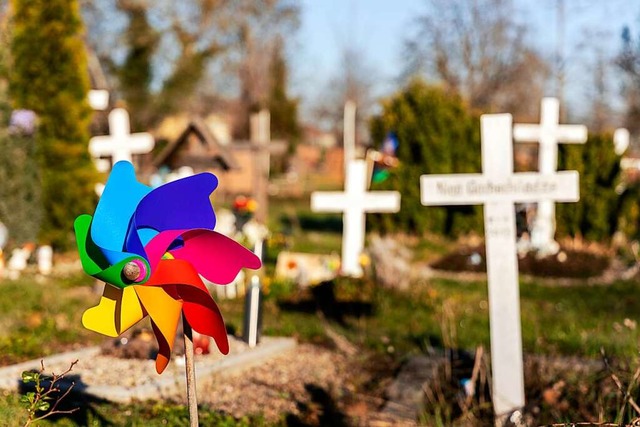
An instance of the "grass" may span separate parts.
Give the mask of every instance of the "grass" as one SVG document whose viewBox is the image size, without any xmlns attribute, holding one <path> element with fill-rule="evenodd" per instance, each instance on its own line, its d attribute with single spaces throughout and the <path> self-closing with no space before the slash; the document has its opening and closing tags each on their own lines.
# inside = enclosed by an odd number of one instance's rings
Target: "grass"
<svg viewBox="0 0 640 427">
<path fill-rule="evenodd" d="M 409 355 L 423 352 L 431 346 L 473 349 L 480 345 L 489 348 L 489 320 L 486 281 L 461 282 L 439 279 L 415 283 L 407 293 L 377 288 L 371 281 L 340 279 L 333 284 L 302 290 L 287 282 L 266 280 L 263 310 L 263 334 L 293 336 L 304 342 L 332 345 L 326 331 L 328 326 L 364 349 L 401 361 Z M 598 359 L 602 348 L 614 358 L 637 361 L 640 333 L 637 326 L 639 298 L 636 282 L 619 282 L 605 286 L 569 286 L 555 287 L 529 280 L 520 287 L 524 352 L 545 355 L 572 355 Z M 102 337 L 83 328 L 80 321 L 83 310 L 98 303 L 99 296 L 91 292 L 93 280 L 81 274 L 74 276 L 48 279 L 40 284 L 28 276 L 16 281 L 3 281 L 0 303 L 0 364 L 9 364 L 73 348 L 102 342 Z M 338 252 L 340 248 L 339 216 L 312 214 L 307 200 L 271 202 L 272 229 L 276 233 L 289 233 L 289 250 L 322 253 Z M 184 425 L 188 417 L 183 406 L 166 403 L 142 403 L 124 406 L 97 402 L 82 405 L 82 418 L 73 420 L 63 418 L 43 425 L 69 426 L 82 425 L 126 425 L 135 426 Z M 237 420 L 208 408 L 201 408 L 201 425 L 268 425 L 258 414 L 251 418 Z M 239 299 L 218 301 L 228 327 L 237 337 L 242 334 L 244 302 Z M 18 425 L 22 411 L 15 393 L 0 394 L 0 425 Z M 413 244 L 417 258 L 424 259 L 446 252 L 452 243 L 436 239 L 414 240 Z M 271 251 L 266 271 L 272 271 L 276 253 Z"/>
<path fill-rule="evenodd" d="M 270 283 L 263 307 L 263 330 L 266 335 L 294 336 L 303 341 L 326 345 L 331 344 L 325 329 L 326 324 L 353 342 L 371 351 L 392 356 L 399 361 L 411 354 L 423 352 L 429 346 L 472 349 L 479 345 L 489 348 L 489 329 L 486 282 L 459 283 L 449 280 L 436 280 L 415 284 L 409 292 L 403 293 L 378 288 L 370 281 L 341 279 L 326 289 L 297 290 L 291 283 L 277 282 Z M 637 286 L 634 282 L 619 282 L 609 286 L 574 286 L 552 287 L 534 282 L 520 285 L 524 352 L 548 355 L 561 354 L 598 358 L 602 348 L 611 356 L 634 361 L 638 353 L 639 330 L 636 326 L 638 301 Z M 91 282 L 76 276 L 38 284 L 26 279 L 3 283 L 3 297 L 0 303 L 0 320 L 4 334 L 0 339 L 0 347 L 5 364 L 33 358 L 69 348 L 79 343 L 86 345 L 101 342 L 101 337 L 83 329 L 80 322 L 81 312 L 97 302 L 98 296 L 89 292 Z M 181 425 L 181 407 L 145 404 L 125 407 L 96 403 L 86 417 L 95 425 L 103 425 L 99 419 L 107 419 L 120 426 L 120 412 L 132 413 L 125 418 L 135 425 Z M 231 330 L 240 336 L 242 331 L 243 300 L 219 300 L 219 305 Z M 19 410 L 15 394 L 8 394 L 0 398 L 0 425 L 5 425 L 1 419 L 14 419 Z M 203 415 L 203 425 L 224 425 L 233 421 L 213 412 Z M 61 419 L 55 425 L 77 425 Z M 161 419 L 168 419 L 167 424 L 152 424 Z M 259 416 L 250 423 L 261 423 Z M 246 425 L 243 420 L 236 420 L 239 425 Z M 213 424 L 205 424 L 208 416 Z"/>
</svg>

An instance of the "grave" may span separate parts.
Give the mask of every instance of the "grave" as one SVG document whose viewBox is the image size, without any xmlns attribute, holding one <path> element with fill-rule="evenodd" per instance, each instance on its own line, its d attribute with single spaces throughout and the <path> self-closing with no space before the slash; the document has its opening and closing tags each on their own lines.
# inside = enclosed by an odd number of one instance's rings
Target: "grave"
<svg viewBox="0 0 640 427">
<path fill-rule="evenodd" d="M 484 204 L 484 217 L 489 299 L 493 402 L 497 421 L 524 407 L 524 382 L 519 297 L 518 268 L 516 250 L 515 204 L 541 200 L 572 202 L 579 198 L 578 174 L 574 170 L 546 174 L 513 172 L 512 119 L 510 113 L 481 116 L 482 174 L 426 175 L 421 176 L 421 203 L 430 206 Z"/>
<path fill-rule="evenodd" d="M 568 143 L 581 144 L 586 143 L 588 135 L 586 126 L 580 125 L 559 125 L 559 101 L 555 98 L 543 98 L 541 105 L 541 117 L 540 124 L 515 124 L 513 128 L 513 137 L 516 142 L 539 142 L 538 165 L 540 174 L 553 174 L 557 169 L 558 143 Z M 537 209 L 531 234 L 531 246 L 541 256 L 557 254 L 560 245 L 555 241 L 555 206 L 553 201 L 546 199 L 533 200 L 538 202 Z"/>
<path fill-rule="evenodd" d="M 46 372 L 64 372 L 74 360 L 79 360 L 68 378 L 76 382 L 74 390 L 81 393 L 119 403 L 129 403 L 135 400 L 156 400 L 184 396 L 185 384 L 185 368 L 183 359 L 176 356 L 161 376 L 157 374 L 154 367 L 155 363 L 153 359 L 125 359 L 102 354 L 101 348 L 96 346 L 80 350 L 43 357 Z M 297 345 L 293 338 L 265 337 L 253 349 L 233 336 L 229 336 L 230 346 L 230 353 L 224 357 L 216 350 L 208 355 L 196 355 L 195 366 L 198 378 L 198 387 L 204 386 L 214 378 L 249 369 L 263 363 L 271 358 L 294 349 Z M 21 384 L 21 372 L 28 370 L 40 370 L 42 359 L 38 359 L 0 368 L 0 389 L 17 391 Z"/>
<path fill-rule="evenodd" d="M 340 257 L 335 254 L 327 255 L 280 251 L 276 262 L 275 277 L 281 279 L 293 281 L 300 286 L 305 287 L 319 284 L 323 282 L 330 281 L 336 278 L 340 265 Z"/>
<path fill-rule="evenodd" d="M 396 191 L 383 191 L 367 192 L 369 177 L 365 160 L 353 160 L 348 165 L 344 192 L 312 192 L 311 197 L 311 209 L 315 212 L 343 212 L 343 228 L 341 270 L 342 274 L 359 278 L 363 273 L 359 260 L 364 249 L 366 225 L 365 213 L 369 212 L 390 213 L 398 212 L 400 208 L 400 193 Z"/>
</svg>

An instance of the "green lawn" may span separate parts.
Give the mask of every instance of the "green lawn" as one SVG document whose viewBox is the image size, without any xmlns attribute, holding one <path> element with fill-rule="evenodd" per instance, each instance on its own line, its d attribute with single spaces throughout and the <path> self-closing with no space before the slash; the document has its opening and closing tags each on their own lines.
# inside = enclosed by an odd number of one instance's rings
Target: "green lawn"
<svg viewBox="0 0 640 427">
<path fill-rule="evenodd" d="M 438 280 L 414 285 L 409 293 L 401 293 L 379 289 L 370 281 L 338 280 L 332 288 L 298 291 L 291 284 L 275 282 L 271 284 L 264 305 L 264 334 L 294 336 L 303 341 L 326 343 L 325 323 L 355 343 L 373 351 L 390 354 L 398 359 L 422 351 L 428 346 L 447 346 L 471 349 L 478 345 L 489 346 L 487 288 L 484 282 L 459 283 L 446 280 Z M 610 286 L 572 286 L 554 287 L 532 283 L 521 285 L 521 300 L 524 350 L 540 354 L 562 354 L 598 357 L 601 347 L 610 355 L 631 359 L 637 357 L 639 332 L 634 326 L 638 318 L 637 283 L 620 282 Z M 3 297 L 0 301 L 0 323 L 4 332 L 0 341 L 4 364 L 37 357 L 80 343 L 86 345 L 101 342 L 99 336 L 83 329 L 80 323 L 81 311 L 97 302 L 98 296 L 89 292 L 92 281 L 79 276 L 39 284 L 27 279 L 2 282 Z M 101 412 L 117 426 L 120 412 L 132 413 L 125 419 L 140 423 L 126 425 L 154 425 L 149 421 L 170 417 L 178 419 L 182 416 L 179 408 L 160 406 L 139 405 L 126 408 L 109 405 L 97 405 L 92 410 L 97 421 Z M 243 302 L 239 299 L 218 302 L 230 328 L 241 335 Z M 8 394 L 0 398 L 0 424 L 13 420 L 20 411 L 14 395 Z M 203 418 L 211 417 L 213 425 L 224 420 L 220 415 L 208 414 L 205 407 Z"/>
<path fill-rule="evenodd" d="M 398 362 L 410 355 L 425 351 L 429 346 L 473 349 L 480 344 L 489 348 L 489 326 L 486 281 L 460 282 L 438 279 L 416 283 L 405 293 L 381 289 L 369 280 L 340 279 L 333 284 L 305 290 L 297 290 L 292 283 L 266 280 L 263 310 L 263 329 L 265 334 L 293 336 L 302 341 L 324 344 L 331 342 L 326 332 L 328 326 L 362 348 L 369 351 L 392 356 Z M 530 280 L 520 285 L 524 352 L 548 355 L 562 354 L 598 358 L 602 348 L 607 354 L 629 361 L 636 361 L 639 347 L 638 310 L 639 303 L 638 284 L 634 282 L 620 282 L 606 286 L 552 286 Z M 104 342 L 102 337 L 83 328 L 80 321 L 83 311 L 97 303 L 100 297 L 92 293 L 93 279 L 79 273 L 75 276 L 49 279 L 40 283 L 29 277 L 0 283 L 0 364 L 5 365 L 77 347 Z M 331 254 L 340 250 L 340 215 L 314 215 L 308 208 L 308 201 L 275 201 L 271 203 L 273 233 L 288 233 L 290 250 Z M 76 423 L 63 418 L 52 425 L 128 425 L 135 426 L 184 425 L 188 416 L 183 407 L 151 403 L 123 406 L 95 402 L 84 406 L 82 416 Z M 24 413 L 15 394 L 0 394 L 0 425 L 19 425 Z M 218 301 L 229 328 L 238 336 L 242 334 L 243 300 Z M 418 259 L 428 259 L 446 251 L 452 243 L 441 239 L 413 239 L 413 248 Z M 259 414 L 253 419 L 235 420 L 201 407 L 201 425 L 265 425 Z M 277 249 L 268 250 L 267 273 L 273 271 Z"/>
</svg>

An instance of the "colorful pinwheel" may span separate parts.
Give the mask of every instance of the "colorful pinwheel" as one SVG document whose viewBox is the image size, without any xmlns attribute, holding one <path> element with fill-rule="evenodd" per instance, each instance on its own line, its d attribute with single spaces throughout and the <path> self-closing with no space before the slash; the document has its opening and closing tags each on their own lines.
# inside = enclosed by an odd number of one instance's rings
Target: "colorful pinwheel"
<svg viewBox="0 0 640 427">
<path fill-rule="evenodd" d="M 93 216 L 85 214 L 78 217 L 74 225 L 82 265 L 85 272 L 107 283 L 99 304 L 85 311 L 82 321 L 86 328 L 111 337 L 116 337 L 148 315 L 159 346 L 156 362 L 156 371 L 161 374 L 168 364 L 181 314 L 196 332 L 213 337 L 222 354 L 228 354 L 229 346 L 223 319 L 200 276 L 216 284 L 229 284 L 243 267 L 258 269 L 261 264 L 259 258 L 238 243 L 214 231 L 215 216 L 209 197 L 218 184 L 214 174 L 203 173 L 165 184 L 153 190 L 137 181 L 133 167 L 129 162 L 122 161 L 115 164 Z"/>
</svg>

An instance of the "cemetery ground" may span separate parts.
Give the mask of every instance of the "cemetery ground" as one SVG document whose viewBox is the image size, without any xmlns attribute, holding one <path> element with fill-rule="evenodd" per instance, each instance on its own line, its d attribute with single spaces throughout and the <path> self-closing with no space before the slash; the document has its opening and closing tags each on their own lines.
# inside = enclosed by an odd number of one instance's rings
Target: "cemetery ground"
<svg viewBox="0 0 640 427">
<path fill-rule="evenodd" d="M 413 280 L 407 290 L 386 289 L 370 279 L 339 279 L 300 290 L 292 283 L 268 279 L 265 283 L 263 314 L 263 335 L 296 337 L 299 347 L 262 365 L 227 377 L 215 378 L 199 396 L 201 425 L 393 425 L 403 420 L 384 410 L 395 382 L 401 378 L 403 370 L 419 357 L 430 361 L 427 383 L 419 384 L 421 404 L 417 422 L 427 425 L 491 425 L 493 417 L 488 390 L 489 323 L 486 282 L 482 276 L 458 275 Z M 591 281 L 578 280 L 567 282 L 529 277 L 520 284 L 527 404 L 525 420 L 532 425 L 585 421 L 627 422 L 637 416 L 631 397 L 640 385 L 639 360 L 640 330 L 636 322 L 640 297 L 637 280 Z M 83 311 L 97 302 L 99 296 L 92 292 L 92 279 L 73 269 L 42 280 L 28 274 L 15 281 L 6 280 L 0 284 L 0 362 L 3 366 L 63 351 L 105 343 L 103 338 L 82 328 L 80 319 Z M 67 397 L 67 405 L 81 408 L 76 413 L 44 421 L 41 425 L 186 425 L 189 416 L 182 402 L 152 401 L 122 405 L 80 396 Z M 271 203 L 273 243 L 296 250 L 320 253 L 339 251 L 341 224 L 337 216 L 311 214 L 305 201 Z M 414 253 L 414 263 L 429 263 L 455 251 L 456 243 L 437 238 L 420 240 L 406 237 L 401 239 Z M 0 394 L 0 425 L 22 425 L 26 414 L 15 392 L 4 392 Z M 238 336 L 242 334 L 243 299 L 218 301 L 230 333 Z M 266 278 L 273 276 L 275 249 L 268 251 Z M 471 379 L 476 387 L 476 396 L 465 395 L 464 380 Z M 474 363 L 476 353 L 485 355 Z"/>
</svg>

